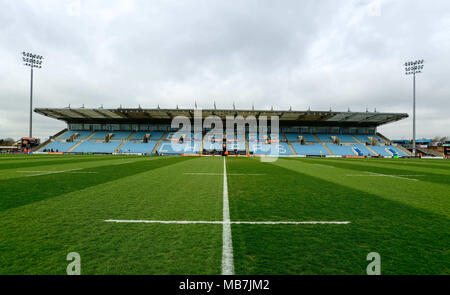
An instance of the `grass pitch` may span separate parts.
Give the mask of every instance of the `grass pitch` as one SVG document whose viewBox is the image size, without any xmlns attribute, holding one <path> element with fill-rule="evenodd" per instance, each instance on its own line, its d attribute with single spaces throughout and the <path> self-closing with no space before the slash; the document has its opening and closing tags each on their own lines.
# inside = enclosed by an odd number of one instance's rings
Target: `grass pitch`
<svg viewBox="0 0 450 295">
<path fill-rule="evenodd" d="M 104 220 L 223 221 L 223 157 L 161 157 L 44 155 L 22 156 L 0 155 L 0 274 L 65 274 L 67 265 L 66 257 L 69 252 L 77 252 L 81 255 L 81 274 L 220 274 L 222 265 L 222 224 L 206 223 L 194 224 L 112 223 Z M 366 274 L 368 252 L 378 252 L 381 257 L 381 274 L 450 274 L 450 161 L 439 160 L 395 159 L 282 158 L 270 163 L 263 163 L 259 159 L 227 157 L 226 161 L 231 221 L 349 221 L 349 224 L 231 224 L 235 274 Z"/>
</svg>

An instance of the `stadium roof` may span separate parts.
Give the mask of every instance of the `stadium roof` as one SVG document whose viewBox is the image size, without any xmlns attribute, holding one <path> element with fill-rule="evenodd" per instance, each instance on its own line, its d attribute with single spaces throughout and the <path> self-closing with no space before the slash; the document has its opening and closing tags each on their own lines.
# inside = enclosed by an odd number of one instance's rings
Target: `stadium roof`
<svg viewBox="0 0 450 295">
<path fill-rule="evenodd" d="M 248 110 L 226 109 L 203 109 L 202 114 L 203 118 L 213 115 L 217 116 L 223 119 L 227 116 L 236 116 L 240 115 L 245 117 L 253 115 L 257 118 L 260 116 L 279 116 L 281 122 L 288 122 L 298 124 L 308 124 L 310 123 L 332 125 L 330 124 L 361 125 L 366 125 L 377 126 L 407 118 L 409 114 L 403 113 L 356 112 L 313 111 L 309 110 L 304 111 L 284 110 Z M 92 109 L 84 108 L 36 108 L 34 112 L 69 123 L 80 122 L 118 122 L 116 123 L 127 122 L 162 121 L 170 121 L 177 116 L 185 116 L 192 119 L 194 118 L 194 109 L 163 109 L 157 108 L 153 109 L 131 108 L 106 109 L 100 108 Z"/>
</svg>

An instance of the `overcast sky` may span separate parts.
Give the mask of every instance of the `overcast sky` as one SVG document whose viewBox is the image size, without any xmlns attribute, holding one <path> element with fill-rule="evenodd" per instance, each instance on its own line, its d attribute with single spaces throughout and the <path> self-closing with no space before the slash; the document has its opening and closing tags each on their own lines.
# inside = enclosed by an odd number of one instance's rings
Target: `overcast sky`
<svg viewBox="0 0 450 295">
<path fill-rule="evenodd" d="M 22 65 L 21 52 L 28 51 L 45 56 L 43 68 L 35 71 L 34 107 L 99 107 L 102 103 L 105 108 L 134 107 L 152 108 L 157 106 L 191 108 L 196 100 L 199 107 L 211 108 L 215 99 L 218 108 L 231 108 L 234 100 L 237 108 L 264 108 L 304 110 L 309 107 L 313 110 L 359 111 L 404 112 L 412 115 L 412 76 L 405 76 L 403 62 L 425 58 L 424 72 L 417 77 L 417 137 L 450 136 L 450 0 L 311 0 L 274 1 L 238 0 L 185 0 L 103 1 L 65 0 L 43 1 L 0 0 L 0 138 L 11 137 L 17 139 L 28 134 L 30 69 Z M 45 138 L 64 128 L 64 122 L 34 114 L 34 136 Z M 411 138 L 412 117 L 381 127 L 379 131 L 391 138 Z"/>
</svg>

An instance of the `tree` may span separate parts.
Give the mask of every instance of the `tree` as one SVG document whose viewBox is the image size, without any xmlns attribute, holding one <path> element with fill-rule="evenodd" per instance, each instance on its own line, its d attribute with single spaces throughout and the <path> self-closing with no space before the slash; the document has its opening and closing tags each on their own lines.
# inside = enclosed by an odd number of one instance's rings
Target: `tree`
<svg viewBox="0 0 450 295">
<path fill-rule="evenodd" d="M 14 144 L 15 141 L 11 138 L 6 138 L 4 139 L 0 139 L 0 145 L 10 146 Z"/>
</svg>

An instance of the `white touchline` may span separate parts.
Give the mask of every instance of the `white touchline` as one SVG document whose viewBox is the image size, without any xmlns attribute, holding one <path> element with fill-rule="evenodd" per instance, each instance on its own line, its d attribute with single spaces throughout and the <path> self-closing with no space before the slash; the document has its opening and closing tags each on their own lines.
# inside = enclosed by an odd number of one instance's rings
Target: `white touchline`
<svg viewBox="0 0 450 295">
<path fill-rule="evenodd" d="M 350 221 L 230 221 L 229 224 L 238 224 L 261 225 L 298 225 L 307 224 L 305 225 L 311 224 L 315 225 L 316 224 L 339 224 L 337 225 L 346 224 L 350 224 Z M 194 221 L 180 220 L 176 221 L 160 220 L 125 220 L 113 219 L 104 220 L 105 222 L 122 223 L 138 223 L 161 224 L 224 224 L 224 221 Z"/>
<path fill-rule="evenodd" d="M 229 205 L 228 194 L 227 180 L 226 163 L 226 157 L 224 157 L 223 171 L 223 233 L 223 237 L 222 260 L 222 275 L 233 275 L 234 273 L 233 251 L 232 242 L 231 228 L 230 219 Z"/>
</svg>

